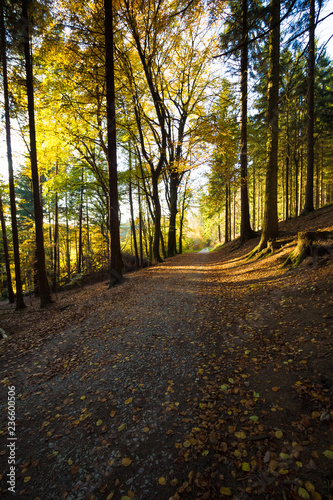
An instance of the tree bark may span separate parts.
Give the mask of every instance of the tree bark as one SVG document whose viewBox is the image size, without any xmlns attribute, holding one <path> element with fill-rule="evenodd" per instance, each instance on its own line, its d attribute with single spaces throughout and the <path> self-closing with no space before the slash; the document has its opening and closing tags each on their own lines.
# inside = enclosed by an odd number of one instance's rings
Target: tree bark
<svg viewBox="0 0 333 500">
<path fill-rule="evenodd" d="M 314 82 L 315 60 L 315 0 L 310 0 L 309 31 L 309 41 L 308 64 L 308 81 L 307 104 L 307 173 L 306 182 L 305 203 L 303 212 L 306 213 L 314 210 L 314 205 L 313 200 L 314 196 L 313 192 L 314 184 L 314 110 Z"/>
<path fill-rule="evenodd" d="M 57 288 L 57 284 L 59 272 L 58 265 L 58 244 L 59 232 L 58 209 L 58 194 L 56 191 L 55 196 L 55 216 L 54 237 L 53 244 L 54 248 L 53 255 L 53 271 L 52 292 L 56 292 Z M 58 162 L 56 162 L 55 171 L 56 176 L 58 173 Z"/>
<path fill-rule="evenodd" d="M 16 207 L 14 180 L 12 156 L 11 137 L 9 106 L 9 100 L 6 53 L 6 41 L 4 17 L 4 1 L 0 0 L 0 14 L 1 46 L 1 54 L 3 74 L 3 88 L 5 108 L 5 118 L 6 136 L 9 180 L 10 202 L 11 211 L 12 231 L 14 254 L 16 290 L 16 309 L 18 310 L 26 307 L 24 302 L 21 276 L 19 244 L 17 220 Z"/>
<path fill-rule="evenodd" d="M 132 166 L 131 151 L 129 147 L 129 199 L 130 205 L 131 223 L 133 239 L 134 250 L 135 256 L 135 263 L 137 270 L 139 267 L 139 259 L 137 243 L 135 226 L 134 213 L 133 205 L 132 186 Z"/>
<path fill-rule="evenodd" d="M 176 243 L 176 226 L 177 208 L 178 190 L 180 181 L 180 177 L 178 172 L 171 172 L 169 177 L 170 201 L 170 208 L 169 220 L 168 243 L 168 257 L 174 256 L 177 252 Z"/>
<path fill-rule="evenodd" d="M 241 60 L 241 114 L 240 133 L 241 137 L 240 142 L 240 158 L 241 205 L 241 216 L 240 239 L 242 243 L 254 236 L 250 222 L 250 217 L 248 191 L 247 156 L 247 114 L 248 92 L 248 46 L 247 42 L 248 36 L 248 28 L 247 24 L 248 12 L 248 0 L 242 0 L 242 37 Z"/>
<path fill-rule="evenodd" d="M 121 254 L 120 239 L 119 207 L 118 194 L 117 163 L 116 117 L 115 114 L 115 96 L 114 73 L 114 53 L 113 30 L 113 4 L 112 0 L 104 0 L 105 18 L 105 49 L 106 53 L 105 58 L 106 90 L 107 112 L 107 128 L 108 150 L 107 158 L 108 162 L 109 188 L 109 207 L 111 248 L 110 271 L 110 284 L 111 286 L 114 271 L 122 276 L 123 263 Z"/>
<path fill-rule="evenodd" d="M 280 44 L 280 0 L 271 0 L 270 9 L 270 19 L 269 52 L 268 92 L 268 131 L 266 147 L 266 183 L 265 202 L 262 233 L 261 240 L 259 244 L 258 251 L 263 249 L 267 244 L 268 240 L 278 236 L 277 194 L 278 155 L 278 112 L 279 90 L 279 66 Z"/>
<path fill-rule="evenodd" d="M 6 272 L 7 278 L 7 283 L 9 303 L 14 303 L 14 294 L 12 284 L 10 265 L 10 261 L 9 257 L 8 246 L 6 226 L 4 217 L 2 199 L 1 194 L 0 196 L 0 218 L 2 231 L 3 245 L 5 261 Z"/>
<path fill-rule="evenodd" d="M 34 105 L 33 75 L 32 66 L 30 40 L 29 20 L 28 15 L 28 7 L 31 0 L 22 0 L 22 10 L 23 32 L 27 90 L 28 102 L 29 129 L 30 139 L 30 154 L 32 177 L 35 220 L 36 244 L 36 253 L 38 273 L 40 302 L 42 308 L 52 302 L 51 298 L 49 285 L 46 272 L 43 226 L 43 213 L 40 196 L 40 191 L 38 169 L 36 139 Z"/>
</svg>

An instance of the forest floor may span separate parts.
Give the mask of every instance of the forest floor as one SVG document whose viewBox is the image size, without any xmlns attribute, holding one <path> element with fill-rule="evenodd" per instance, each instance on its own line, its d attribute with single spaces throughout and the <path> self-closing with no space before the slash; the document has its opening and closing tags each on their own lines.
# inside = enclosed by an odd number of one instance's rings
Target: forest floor
<svg viewBox="0 0 333 500">
<path fill-rule="evenodd" d="M 17 312 L 8 303 L 0 306 L 0 325 L 8 334 L 8 339 L 0 341 L 1 356 L 0 385 L 1 408 L 0 461 L 0 498 L 55 499 L 159 500 L 176 499 L 333 499 L 333 351 L 332 337 L 333 315 L 333 255 L 311 258 L 295 269 L 281 269 L 281 265 L 296 243 L 292 242 L 265 259 L 247 261 L 246 256 L 258 242 L 257 238 L 239 249 L 234 241 L 219 250 L 175 256 L 161 264 L 127 275 L 125 283 L 110 290 L 103 282 L 59 293 L 48 309 L 40 310 L 38 299 L 27 300 L 27 309 Z M 281 239 L 305 229 L 333 229 L 333 206 L 281 224 Z M 7 423 L 7 393 L 10 386 L 16 386 L 16 442 L 9 438 Z M 15 494 L 9 491 L 9 459 L 15 455 Z"/>
</svg>

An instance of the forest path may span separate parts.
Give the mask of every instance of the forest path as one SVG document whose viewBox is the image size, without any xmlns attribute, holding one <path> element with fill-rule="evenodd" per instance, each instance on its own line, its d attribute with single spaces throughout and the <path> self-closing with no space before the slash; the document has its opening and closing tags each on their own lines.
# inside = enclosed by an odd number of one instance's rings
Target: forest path
<svg viewBox="0 0 333 500">
<path fill-rule="evenodd" d="M 258 498 L 280 498 L 298 491 L 298 477 L 317 481 L 314 487 L 327 490 L 330 471 L 314 462 L 311 452 L 321 453 L 332 445 L 319 417 L 327 410 L 329 417 L 331 387 L 319 386 L 321 374 L 314 369 L 316 361 L 328 372 L 332 358 L 326 359 L 328 345 L 327 318 L 331 306 L 328 283 L 329 270 L 306 278 L 321 285 L 314 294 L 300 271 L 291 275 L 277 268 L 275 256 L 263 262 L 245 262 L 246 248 L 232 252 L 196 253 L 174 257 L 159 265 L 129 275 L 124 284 L 110 290 L 102 283 L 60 294 L 52 307 L 42 312 L 34 302 L 29 309 L 12 315 L 17 320 L 18 332 L 6 342 L 1 375 L 1 400 L 5 407 L 7 386 L 15 384 L 17 393 L 17 454 L 16 489 L 18 498 L 65 499 L 151 500 L 205 498 L 249 498 L 253 493 Z M 8 459 L 5 443 L 1 442 L 0 461 Z M 311 450 L 305 442 L 310 424 L 312 429 Z M 6 478 L 3 474 L 0 493 L 6 499 Z M 304 299 L 314 303 L 311 310 L 304 311 Z M 304 473 L 298 464 L 304 447 Z M 311 402 L 304 405 L 303 395 L 308 391 Z M 288 464 L 280 456 L 280 451 L 289 454 Z M 317 342 L 315 356 L 311 340 L 314 334 Z M 314 377 L 313 385 L 307 383 L 310 371 Z M 299 449 L 293 444 L 299 432 Z"/>
</svg>

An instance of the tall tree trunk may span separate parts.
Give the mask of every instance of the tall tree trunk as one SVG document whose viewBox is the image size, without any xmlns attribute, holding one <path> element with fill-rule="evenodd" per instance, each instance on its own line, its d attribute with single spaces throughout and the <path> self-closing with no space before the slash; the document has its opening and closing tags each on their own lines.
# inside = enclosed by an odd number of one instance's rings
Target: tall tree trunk
<svg viewBox="0 0 333 500">
<path fill-rule="evenodd" d="M 139 267 L 139 259 L 137 243 L 135 226 L 134 211 L 133 206 L 132 185 L 132 165 L 131 150 L 129 146 L 129 197 L 130 207 L 131 223 L 133 239 L 134 250 L 135 258 L 135 263 L 137 270 Z"/>
<path fill-rule="evenodd" d="M 43 213 L 41 204 L 37 157 L 35 124 L 34 103 L 33 76 L 31 54 L 28 9 L 30 0 L 22 0 L 22 14 L 25 62 L 26 72 L 26 79 L 28 102 L 29 130 L 30 136 L 30 154 L 33 190 L 35 223 L 36 241 L 36 251 L 41 308 L 52 302 L 50 293 L 50 289 L 47 277 L 46 270 L 44 242 L 43 225 Z"/>
<path fill-rule="evenodd" d="M 84 176 L 83 172 L 83 168 L 82 167 L 81 174 L 81 186 L 80 195 L 79 216 L 79 229 L 78 248 L 77 269 L 77 273 L 81 273 L 82 269 L 83 259 L 83 238 L 82 234 L 83 224 L 83 189 L 84 191 L 83 180 Z"/>
<path fill-rule="evenodd" d="M 286 163 L 285 180 L 285 220 L 288 220 L 289 216 L 289 182 L 290 154 L 290 147 L 289 126 L 289 112 L 287 108 L 287 121 L 286 125 L 287 129 L 286 131 L 287 147 Z"/>
<path fill-rule="evenodd" d="M 3 74 L 3 88 L 5 108 L 5 118 L 6 136 L 9 180 L 10 202 L 11 211 L 12 232 L 14 255 L 16 290 L 16 309 L 18 310 L 26 307 L 24 302 L 21 276 L 20 259 L 19 245 L 17 221 L 16 206 L 14 180 L 12 156 L 10 119 L 9 108 L 9 101 L 8 84 L 6 50 L 6 41 L 4 17 L 4 0 L 0 0 L 0 10 L 1 50 L 1 54 Z"/>
<path fill-rule="evenodd" d="M 247 159 L 247 117 L 248 87 L 248 47 L 247 43 L 248 35 L 248 28 L 247 24 L 248 12 L 248 0 L 242 0 L 242 37 L 241 60 L 241 115 L 240 134 L 241 136 L 240 145 L 241 193 L 241 219 L 240 236 L 241 242 L 244 242 L 255 235 L 251 228 L 250 217 L 248 192 Z"/>
<path fill-rule="evenodd" d="M 143 267 L 143 229 L 142 212 L 141 203 L 140 188 L 138 183 L 138 195 L 139 215 L 139 240 L 140 260 L 140 267 Z"/>
<path fill-rule="evenodd" d="M 269 239 L 278 237 L 277 191 L 278 157 L 278 112 L 279 90 L 279 66 L 280 44 L 280 0 L 271 0 L 270 9 L 270 24 L 269 47 L 268 95 L 268 131 L 266 149 L 266 183 L 265 202 L 262 233 L 261 239 L 257 250 L 261 250 L 266 246 Z"/>
<path fill-rule="evenodd" d="M 315 0 L 309 0 L 310 5 L 309 24 L 309 41 L 308 64 L 308 80 L 307 103 L 307 162 L 306 185 L 304 213 L 309 212 L 314 210 L 313 196 L 314 178 L 314 83 L 315 61 Z"/>
<path fill-rule="evenodd" d="M 178 190 L 180 181 L 180 176 L 178 172 L 171 171 L 169 176 L 170 182 L 169 181 L 170 197 L 170 209 L 169 220 L 168 243 L 168 249 L 167 253 L 168 257 L 174 256 L 177 252 L 176 245 L 176 229 L 177 205 Z"/>
<path fill-rule="evenodd" d="M 229 218 L 230 220 L 229 214 L 229 210 L 230 204 L 229 200 L 230 192 L 229 181 L 226 181 L 225 192 L 225 243 L 228 243 L 229 241 Z"/>
<path fill-rule="evenodd" d="M 70 280 L 71 271 L 70 260 L 70 243 L 69 224 L 68 205 L 67 194 L 67 190 L 65 196 L 66 217 L 66 260 L 67 270 L 68 280 Z"/>
<path fill-rule="evenodd" d="M 104 0 L 105 18 L 105 48 L 106 52 L 105 61 L 107 113 L 108 165 L 109 185 L 109 206 L 110 228 L 111 246 L 110 279 L 110 285 L 114 278 L 113 273 L 122 274 L 123 263 L 121 254 L 120 239 L 119 207 L 118 194 L 117 163 L 116 121 L 115 112 L 115 96 L 114 73 L 114 54 L 113 31 L 113 4 L 112 0 Z"/>
<path fill-rule="evenodd" d="M 59 236 L 59 232 L 58 209 L 58 194 L 56 191 L 55 196 L 55 218 L 54 235 L 53 248 L 54 246 L 53 255 L 53 269 L 52 292 L 56 292 L 57 288 L 57 284 L 59 272 L 58 263 L 58 253 L 59 247 L 58 249 L 59 241 L 58 243 Z M 56 162 L 55 173 L 57 176 L 58 172 L 58 162 Z"/>
<path fill-rule="evenodd" d="M 10 261 L 9 257 L 7 237 L 6 226 L 4 217 L 2 200 L 1 193 L 0 195 L 0 218 L 2 231 L 3 247 L 4 251 L 5 263 L 7 279 L 7 283 L 9 303 L 14 303 L 14 294 L 12 284 L 10 265 Z"/>
<path fill-rule="evenodd" d="M 155 175 L 152 180 L 153 191 L 152 196 L 153 194 L 154 212 L 154 219 L 155 217 L 154 224 L 155 224 L 154 229 L 153 252 L 153 258 L 155 262 L 163 262 L 159 251 L 160 247 L 161 227 L 161 208 L 158 190 L 158 179 Z"/>
</svg>

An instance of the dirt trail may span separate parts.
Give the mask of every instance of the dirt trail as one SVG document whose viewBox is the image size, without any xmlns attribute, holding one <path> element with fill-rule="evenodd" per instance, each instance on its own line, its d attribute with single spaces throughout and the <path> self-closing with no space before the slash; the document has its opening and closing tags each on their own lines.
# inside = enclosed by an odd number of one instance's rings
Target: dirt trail
<svg viewBox="0 0 333 500">
<path fill-rule="evenodd" d="M 130 275 L 124 284 L 111 290 L 101 283 L 61 294 L 52 308 L 42 313 L 34 301 L 27 311 L 13 313 L 7 306 L 2 318 L 4 326 L 10 330 L 16 320 L 17 333 L 3 344 L 1 377 L 2 429 L 0 458 L 4 474 L 0 483 L 2 499 L 14 497 L 7 491 L 6 406 L 8 385 L 15 385 L 17 393 L 16 498 L 39 499 L 138 499 L 147 500 L 228 498 L 302 498 L 303 490 L 312 498 L 332 498 L 332 461 L 322 453 L 332 449 L 332 315 L 332 259 L 323 267 L 289 273 L 279 270 L 275 255 L 264 262 L 245 262 L 246 248 L 228 254 L 228 248 L 220 252 L 180 255 L 162 264 Z"/>
</svg>

